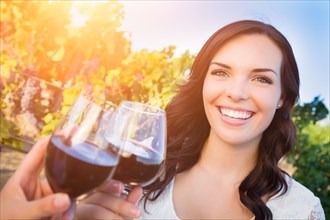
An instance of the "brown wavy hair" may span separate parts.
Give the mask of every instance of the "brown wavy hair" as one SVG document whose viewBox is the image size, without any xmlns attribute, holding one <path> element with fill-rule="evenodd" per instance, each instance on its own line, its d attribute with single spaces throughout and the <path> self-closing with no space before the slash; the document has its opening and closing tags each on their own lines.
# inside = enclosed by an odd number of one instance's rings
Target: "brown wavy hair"
<svg viewBox="0 0 330 220">
<path fill-rule="evenodd" d="M 189 79 L 184 85 L 178 85 L 177 94 L 166 107 L 168 135 L 167 140 L 167 153 L 164 172 L 161 178 L 145 188 L 147 192 L 145 195 L 145 205 L 148 200 L 152 201 L 156 200 L 166 187 L 172 180 L 175 175 L 191 168 L 197 163 L 200 158 L 204 143 L 208 137 L 210 130 L 210 125 L 207 119 L 204 111 L 202 95 L 203 83 L 211 61 L 218 50 L 229 40 L 238 36 L 256 33 L 264 35 L 270 38 L 281 50 L 283 57 L 281 67 L 281 78 L 282 96 L 283 104 L 281 108 L 277 110 L 271 123 L 264 132 L 259 147 L 258 157 L 256 165 L 253 170 L 249 173 L 241 183 L 239 187 L 240 201 L 255 215 L 255 219 L 272 219 L 272 214 L 270 210 L 262 199 L 263 196 L 273 196 L 280 192 L 284 194 L 288 188 L 284 176 L 285 172 L 278 167 L 279 160 L 284 156 L 293 148 L 296 135 L 296 130 L 291 117 L 291 113 L 292 109 L 299 97 L 299 85 L 300 83 L 298 69 L 292 49 L 286 38 L 275 28 L 271 25 L 259 21 L 249 20 L 244 20 L 232 23 L 220 29 L 209 38 L 198 54 L 192 66 Z"/>
</svg>

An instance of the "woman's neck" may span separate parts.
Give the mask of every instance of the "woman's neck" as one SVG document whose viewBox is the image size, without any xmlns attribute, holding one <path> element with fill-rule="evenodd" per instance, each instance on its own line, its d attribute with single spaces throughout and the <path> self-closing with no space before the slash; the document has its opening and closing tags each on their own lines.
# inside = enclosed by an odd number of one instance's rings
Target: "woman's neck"
<svg viewBox="0 0 330 220">
<path fill-rule="evenodd" d="M 201 157 L 197 165 L 210 175 L 217 178 L 225 179 L 232 182 L 240 183 L 250 172 L 254 167 L 256 163 L 258 154 L 258 142 L 260 141 L 255 141 L 255 143 L 250 143 L 245 145 L 235 146 L 223 142 L 217 138 L 213 135 L 210 135 L 204 145 L 202 152 Z"/>
<path fill-rule="evenodd" d="M 257 156 L 258 145 L 232 146 L 221 142 L 217 137 L 210 135 L 204 145 L 199 161 L 190 169 L 177 175 L 175 179 L 174 188 L 174 205 L 179 217 L 185 219 L 248 219 L 253 216 L 252 212 L 243 205 L 240 200 L 239 187 L 241 183 L 253 168 L 255 164 Z M 191 190 L 192 188 L 201 190 Z"/>
</svg>

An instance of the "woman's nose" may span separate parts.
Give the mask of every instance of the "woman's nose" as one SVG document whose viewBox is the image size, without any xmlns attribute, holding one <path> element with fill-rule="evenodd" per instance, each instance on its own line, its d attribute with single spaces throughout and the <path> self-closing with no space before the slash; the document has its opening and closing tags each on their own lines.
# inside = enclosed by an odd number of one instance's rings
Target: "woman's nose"
<svg viewBox="0 0 330 220">
<path fill-rule="evenodd" d="M 232 100 L 237 101 L 243 100 L 247 100 L 249 96 L 248 87 L 248 83 L 243 79 L 232 79 L 226 90 L 226 95 L 232 99 Z"/>
</svg>

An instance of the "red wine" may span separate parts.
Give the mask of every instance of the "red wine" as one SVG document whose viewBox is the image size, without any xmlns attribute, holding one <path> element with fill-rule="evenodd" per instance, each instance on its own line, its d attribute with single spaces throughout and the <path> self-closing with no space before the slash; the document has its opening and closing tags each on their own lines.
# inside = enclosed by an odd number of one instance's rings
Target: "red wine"
<svg viewBox="0 0 330 220">
<path fill-rule="evenodd" d="M 113 179 L 119 180 L 129 185 L 139 185 L 144 186 L 150 183 L 157 175 L 160 169 L 164 159 L 160 154 L 152 149 L 140 145 L 137 147 L 133 144 L 129 142 L 125 142 L 132 146 L 129 147 L 125 146 L 125 151 L 121 155 L 119 162 L 114 174 Z"/>
<path fill-rule="evenodd" d="M 74 198 L 90 191 L 104 182 L 111 172 L 116 164 L 116 157 L 110 152 L 103 150 L 92 143 L 86 142 L 71 146 L 68 146 L 63 143 L 63 136 L 53 136 L 50 141 L 47 150 L 45 166 L 45 173 L 48 181 L 51 187 L 54 192 L 63 192 L 68 193 L 70 197 Z"/>
</svg>

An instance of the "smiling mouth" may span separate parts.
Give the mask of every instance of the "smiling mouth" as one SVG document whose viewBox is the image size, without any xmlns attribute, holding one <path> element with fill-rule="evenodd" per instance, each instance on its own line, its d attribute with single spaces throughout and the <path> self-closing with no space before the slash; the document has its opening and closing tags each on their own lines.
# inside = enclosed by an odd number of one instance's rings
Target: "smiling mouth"
<svg viewBox="0 0 330 220">
<path fill-rule="evenodd" d="M 225 116 L 235 119 L 243 119 L 245 120 L 251 118 L 253 114 L 253 112 L 249 111 L 239 111 L 225 108 L 221 107 L 220 108 L 220 113 Z"/>
</svg>

